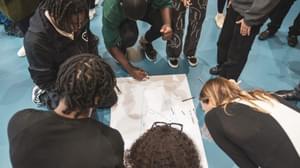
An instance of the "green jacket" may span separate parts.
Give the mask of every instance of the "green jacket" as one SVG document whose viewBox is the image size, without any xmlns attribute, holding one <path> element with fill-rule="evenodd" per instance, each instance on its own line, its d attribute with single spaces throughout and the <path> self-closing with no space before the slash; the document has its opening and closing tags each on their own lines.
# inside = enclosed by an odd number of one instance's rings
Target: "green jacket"
<svg viewBox="0 0 300 168">
<path fill-rule="evenodd" d="M 26 17 L 31 15 L 34 12 L 41 0 L 0 0 L 0 10 L 1 12 L 12 20 L 15 21 L 19 21 Z"/>
<path fill-rule="evenodd" d="M 115 47 L 117 43 L 121 41 L 119 30 L 121 24 L 126 18 L 123 13 L 120 4 L 120 0 L 104 0 L 103 6 L 102 31 L 103 36 L 105 45 L 106 45 L 106 48 L 110 48 Z M 151 0 L 150 3 L 151 7 L 155 9 L 161 9 L 167 7 L 172 7 L 172 1 L 170 0 Z"/>
</svg>

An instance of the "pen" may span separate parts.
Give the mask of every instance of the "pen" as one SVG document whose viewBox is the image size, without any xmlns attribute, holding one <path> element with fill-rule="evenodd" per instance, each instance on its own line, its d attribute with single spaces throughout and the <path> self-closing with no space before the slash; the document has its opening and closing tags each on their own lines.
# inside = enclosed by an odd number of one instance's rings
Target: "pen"
<svg viewBox="0 0 300 168">
<path fill-rule="evenodd" d="M 192 98 L 183 99 L 182 102 L 183 102 L 194 99 L 196 97 L 190 97 Z"/>
</svg>

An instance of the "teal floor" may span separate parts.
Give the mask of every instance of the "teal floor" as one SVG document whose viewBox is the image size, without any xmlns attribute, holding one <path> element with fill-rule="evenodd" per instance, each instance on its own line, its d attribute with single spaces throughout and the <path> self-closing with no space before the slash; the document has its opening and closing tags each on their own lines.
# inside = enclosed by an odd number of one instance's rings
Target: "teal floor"
<svg viewBox="0 0 300 168">
<path fill-rule="evenodd" d="M 300 43 L 295 48 L 291 48 L 287 45 L 286 38 L 289 26 L 300 10 L 300 1 L 296 1 L 293 7 L 285 19 L 281 28 L 274 38 L 264 41 L 256 40 L 251 51 L 247 64 L 240 78 L 242 81 L 241 86 L 246 89 L 261 88 L 266 90 L 273 91 L 280 89 L 292 89 L 300 80 Z M 0 168 L 11 168 L 9 157 L 9 149 L 7 135 L 7 124 L 12 115 L 19 110 L 30 107 L 33 108 L 37 107 L 31 101 L 31 92 L 33 84 L 30 78 L 27 68 L 28 66 L 26 58 L 19 58 L 16 54 L 22 43 L 22 39 L 8 36 L 4 33 L 3 26 L 0 26 L 0 108 Z M 183 73 L 187 74 L 191 90 L 193 96 L 198 96 L 201 87 L 205 81 L 211 78 L 208 72 L 209 68 L 216 64 L 216 43 L 219 32 L 215 25 L 214 18 L 216 11 L 216 1 L 209 1 L 206 18 L 203 27 L 201 38 L 198 46 L 197 55 L 200 62 L 198 66 L 194 68 L 189 68 L 185 60 L 181 60 L 180 67 L 176 70 L 169 68 L 166 61 L 165 42 L 160 39 L 154 42 L 154 46 L 159 52 L 159 56 L 158 60 L 155 64 L 144 61 L 137 64 L 144 68 L 150 75 L 165 74 L 176 74 Z M 237 166 L 217 147 L 213 141 L 204 138 L 204 143 L 208 161 L 210 168 L 232 168 Z M 122 70 L 120 66 L 115 63 L 105 49 L 101 33 L 101 15 L 102 9 L 99 5 L 97 8 L 97 15 L 92 22 L 92 31 L 100 37 L 99 51 L 104 58 L 113 68 L 118 76 L 127 76 L 126 72 Z M 194 103 L 197 108 L 197 113 L 200 125 L 202 128 L 204 115 L 200 108 L 198 101 L 196 99 Z M 109 111 L 106 111 L 99 115 L 104 122 L 109 122 Z M 140 31 L 141 34 L 147 30 L 148 25 L 144 23 L 139 23 Z"/>
</svg>

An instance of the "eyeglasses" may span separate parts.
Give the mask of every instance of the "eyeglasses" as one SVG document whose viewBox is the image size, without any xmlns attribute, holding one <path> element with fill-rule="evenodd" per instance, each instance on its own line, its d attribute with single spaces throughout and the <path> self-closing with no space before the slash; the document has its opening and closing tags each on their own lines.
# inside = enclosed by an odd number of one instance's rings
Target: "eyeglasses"
<svg viewBox="0 0 300 168">
<path fill-rule="evenodd" d="M 173 123 L 159 122 L 154 122 L 151 128 L 157 127 L 166 126 L 174 128 L 178 130 L 180 130 L 181 133 L 183 129 L 183 124 L 179 123 Z"/>
</svg>

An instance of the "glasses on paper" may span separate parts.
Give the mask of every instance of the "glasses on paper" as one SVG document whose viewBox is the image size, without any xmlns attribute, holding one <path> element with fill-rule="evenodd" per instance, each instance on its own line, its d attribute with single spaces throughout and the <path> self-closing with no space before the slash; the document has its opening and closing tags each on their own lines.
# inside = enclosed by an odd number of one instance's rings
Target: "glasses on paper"
<svg viewBox="0 0 300 168">
<path fill-rule="evenodd" d="M 183 129 L 183 124 L 177 123 L 173 123 L 159 122 L 154 122 L 151 128 L 163 126 L 168 126 L 174 128 L 178 130 L 180 130 L 181 133 Z"/>
</svg>

